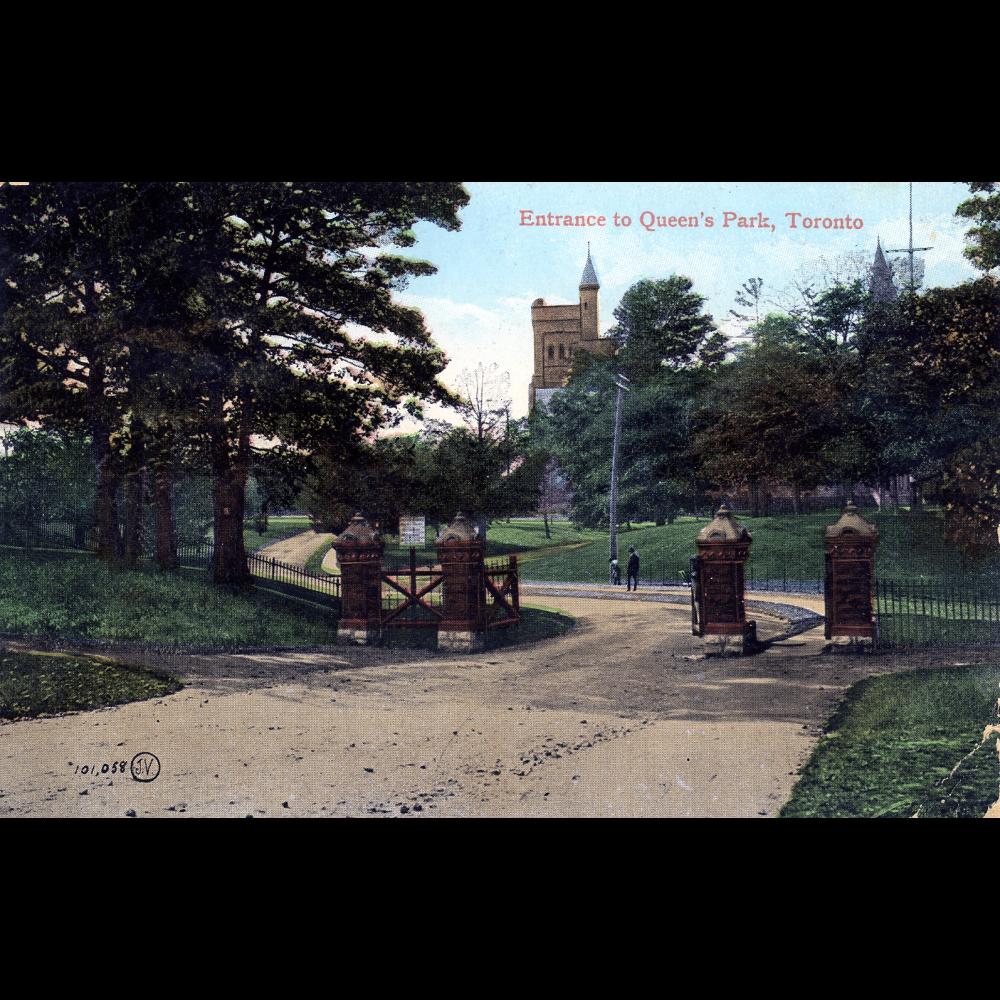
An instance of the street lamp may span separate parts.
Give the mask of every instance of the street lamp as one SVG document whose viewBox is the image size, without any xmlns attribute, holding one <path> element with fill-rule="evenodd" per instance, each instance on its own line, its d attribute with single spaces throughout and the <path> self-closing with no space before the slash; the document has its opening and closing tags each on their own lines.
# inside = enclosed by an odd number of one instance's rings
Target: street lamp
<svg viewBox="0 0 1000 1000">
<path fill-rule="evenodd" d="M 610 557 L 612 561 L 617 560 L 618 553 L 617 542 L 617 471 L 620 436 L 621 419 L 623 404 L 623 393 L 630 390 L 629 379 L 619 372 L 616 376 L 616 384 L 617 388 L 612 452 L 609 517 L 610 525 Z M 609 570 L 613 584 L 613 570 L 609 563 Z"/>
</svg>

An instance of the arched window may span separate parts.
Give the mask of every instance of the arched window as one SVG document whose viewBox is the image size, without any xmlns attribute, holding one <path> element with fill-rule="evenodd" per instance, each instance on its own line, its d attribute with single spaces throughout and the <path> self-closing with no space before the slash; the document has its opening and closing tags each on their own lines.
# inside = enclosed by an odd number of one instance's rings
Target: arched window
<svg viewBox="0 0 1000 1000">
<path fill-rule="evenodd" d="M 555 349 L 553 345 L 548 345 L 548 359 L 553 360 L 555 356 Z"/>
<path fill-rule="evenodd" d="M 559 357 L 561 360 L 565 359 L 565 347 L 561 342 L 559 345 Z"/>
</svg>

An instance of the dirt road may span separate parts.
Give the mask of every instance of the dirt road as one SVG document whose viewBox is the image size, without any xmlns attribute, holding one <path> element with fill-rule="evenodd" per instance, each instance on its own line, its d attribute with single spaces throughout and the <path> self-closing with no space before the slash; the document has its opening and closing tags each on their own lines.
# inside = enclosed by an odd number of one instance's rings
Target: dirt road
<svg viewBox="0 0 1000 1000">
<path fill-rule="evenodd" d="M 701 660 L 686 608 L 678 605 L 549 597 L 544 603 L 576 615 L 579 625 L 565 637 L 493 653 L 468 655 L 347 647 L 334 653 L 210 656 L 149 655 L 142 661 L 180 674 L 188 686 L 173 696 L 99 711 L 0 725 L 0 815 L 29 816 L 307 816 L 775 816 L 790 792 L 796 776 L 843 691 L 865 674 L 908 667 L 884 658 L 820 658 L 821 628 L 797 636 L 752 658 Z M 100 772 L 103 764 L 130 760 L 142 750 L 157 755 L 162 769 L 156 781 L 144 783 Z M 76 772 L 85 763 L 98 777 Z"/>
</svg>

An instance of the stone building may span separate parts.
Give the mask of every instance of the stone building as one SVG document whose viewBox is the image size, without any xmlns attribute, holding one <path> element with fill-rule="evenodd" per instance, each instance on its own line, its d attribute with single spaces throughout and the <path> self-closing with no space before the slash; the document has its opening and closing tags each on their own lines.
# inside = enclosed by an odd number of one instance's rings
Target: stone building
<svg viewBox="0 0 1000 1000">
<path fill-rule="evenodd" d="M 534 343 L 534 372 L 529 388 L 529 410 L 533 410 L 536 404 L 546 405 L 553 394 L 566 383 L 575 354 L 582 349 L 604 357 L 614 354 L 614 341 L 599 336 L 599 281 L 590 254 L 588 245 L 587 259 L 580 282 L 578 303 L 569 305 L 549 305 L 541 298 L 536 299 L 531 305 L 531 314 Z"/>
</svg>

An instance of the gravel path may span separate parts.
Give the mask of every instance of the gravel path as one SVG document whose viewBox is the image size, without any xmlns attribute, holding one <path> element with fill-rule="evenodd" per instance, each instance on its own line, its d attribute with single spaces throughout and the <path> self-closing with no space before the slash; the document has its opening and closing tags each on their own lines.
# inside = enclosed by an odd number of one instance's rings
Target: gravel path
<svg viewBox="0 0 1000 1000">
<path fill-rule="evenodd" d="M 311 555 L 324 544 L 333 540 L 335 535 L 331 533 L 317 532 L 310 529 L 300 533 L 274 542 L 269 545 L 258 550 L 258 555 L 268 559 L 273 559 L 291 566 L 303 567 Z"/>
<path fill-rule="evenodd" d="M 187 686 L 172 696 L 93 712 L 0 724 L 0 816 L 330 816 L 775 816 L 788 797 L 798 772 L 845 689 L 864 675 L 916 666 L 912 657 L 821 657 L 822 629 L 813 629 L 748 658 L 702 659 L 685 606 L 649 601 L 608 601 L 548 594 L 542 603 L 577 616 L 577 628 L 562 638 L 473 656 L 347 646 L 328 653 L 184 656 L 151 653 L 131 659 L 181 675 Z M 100 771 L 103 764 L 130 760 L 142 750 L 157 755 L 160 776 L 148 784 Z M 786 622 L 755 612 L 761 631 L 779 632 Z M 78 773 L 79 766 L 97 767 L 97 776 Z"/>
</svg>

